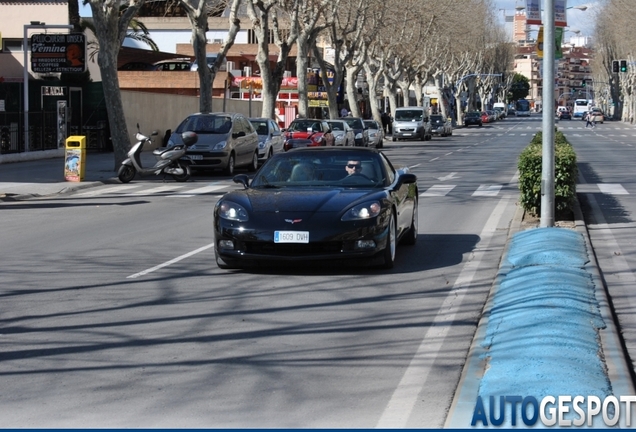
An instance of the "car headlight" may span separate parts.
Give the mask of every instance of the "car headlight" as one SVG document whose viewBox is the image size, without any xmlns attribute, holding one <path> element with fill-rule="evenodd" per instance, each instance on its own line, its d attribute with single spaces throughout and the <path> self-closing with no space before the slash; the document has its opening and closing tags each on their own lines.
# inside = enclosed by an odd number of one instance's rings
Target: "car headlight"
<svg viewBox="0 0 636 432">
<path fill-rule="evenodd" d="M 240 205 L 230 201 L 223 201 L 216 204 L 219 217 L 229 220 L 232 220 L 240 222 L 246 222 L 249 218 L 247 212 L 244 207 Z"/>
<path fill-rule="evenodd" d="M 227 144 L 227 142 L 225 141 L 221 141 L 214 146 L 213 150 L 222 150 L 226 148 Z"/>
<path fill-rule="evenodd" d="M 370 138 L 374 138 L 376 137 L 376 133 L 370 133 L 369 136 Z"/>
<path fill-rule="evenodd" d="M 373 201 L 357 205 L 346 211 L 342 218 L 342 221 L 356 220 L 369 219 L 375 217 L 380 214 L 381 208 L 381 204 L 377 201 Z"/>
<path fill-rule="evenodd" d="M 266 147 L 267 143 L 265 142 L 259 142 L 258 144 L 258 148 L 260 149 L 264 149 Z"/>
<path fill-rule="evenodd" d="M 357 133 L 355 137 L 355 139 L 361 139 L 363 138 L 363 134 L 361 133 Z"/>
</svg>

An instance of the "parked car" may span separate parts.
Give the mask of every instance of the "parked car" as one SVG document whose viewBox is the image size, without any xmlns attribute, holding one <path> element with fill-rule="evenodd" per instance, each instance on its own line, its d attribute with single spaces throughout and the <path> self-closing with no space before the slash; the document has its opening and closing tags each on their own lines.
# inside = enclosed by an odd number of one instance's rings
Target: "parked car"
<svg viewBox="0 0 636 432">
<path fill-rule="evenodd" d="M 376 148 L 382 148 L 383 146 L 384 132 L 382 127 L 377 121 L 373 120 L 364 120 L 363 122 L 368 131 L 369 141 L 369 146 Z"/>
<path fill-rule="evenodd" d="M 494 122 L 498 120 L 498 118 L 497 113 L 493 110 L 486 110 L 487 115 L 488 113 L 489 118 L 489 122 Z"/>
<path fill-rule="evenodd" d="M 190 71 L 192 61 L 188 58 L 181 58 L 179 59 L 174 59 L 162 60 L 154 63 L 155 70 L 160 71 Z"/>
<path fill-rule="evenodd" d="M 257 263 L 287 265 L 294 263 L 337 262 L 345 260 L 362 261 L 388 269 L 394 266 L 397 244 L 401 242 L 408 245 L 416 244 L 418 236 L 418 189 L 416 176 L 406 168 L 396 169 L 384 154 L 375 149 L 353 147 L 307 147 L 276 154 L 262 166 L 252 181 L 244 174 L 234 176 L 234 182 L 242 184 L 244 188 L 231 191 L 219 199 L 214 208 L 214 242 L 217 264 L 220 268 L 241 268 Z"/>
<path fill-rule="evenodd" d="M 217 54 L 209 53 L 207 54 L 206 55 L 206 61 L 209 68 L 212 68 L 217 57 Z M 198 71 L 198 63 L 196 59 L 196 57 L 191 63 L 189 70 L 192 71 Z M 219 70 L 224 71 L 227 69 L 227 59 L 224 59 L 219 69 Z"/>
<path fill-rule="evenodd" d="M 438 114 L 430 115 L 430 120 L 432 129 L 432 133 L 439 136 L 444 137 L 452 135 L 452 124 L 450 119 Z"/>
<path fill-rule="evenodd" d="M 472 125 L 476 125 L 480 127 L 482 127 L 483 122 L 482 120 L 481 113 L 477 111 L 472 111 L 470 112 L 466 112 L 464 116 L 464 127 L 467 127 Z"/>
<path fill-rule="evenodd" d="M 118 68 L 119 71 L 152 71 L 156 70 L 156 66 L 150 63 L 134 61 L 135 62 L 129 62 L 125 64 Z"/>
<path fill-rule="evenodd" d="M 363 119 L 355 117 L 345 117 L 341 119 L 346 122 L 354 131 L 355 144 L 356 146 L 369 147 L 369 137 L 368 128 L 364 124 Z"/>
<path fill-rule="evenodd" d="M 189 147 L 186 153 L 193 162 L 192 169 L 223 169 L 227 175 L 233 175 L 236 167 L 246 166 L 249 171 L 255 171 L 258 167 L 258 135 L 246 117 L 238 113 L 231 113 L 219 112 L 217 113 L 199 113 L 191 114 L 183 120 L 171 135 L 168 141 L 168 147 L 182 143 L 181 134 L 186 131 L 194 131 L 198 136 L 197 143 Z"/>
<path fill-rule="evenodd" d="M 482 124 L 483 123 L 490 123 L 490 116 L 486 111 L 482 111 L 480 115 L 481 115 Z"/>
<path fill-rule="evenodd" d="M 259 141 L 258 148 L 258 157 L 259 163 L 262 163 L 271 157 L 274 153 L 283 151 L 284 138 L 279 126 L 274 120 L 266 118 L 250 118 L 249 121 L 257 132 Z"/>
<path fill-rule="evenodd" d="M 601 109 L 599 108 L 593 107 L 588 115 L 592 116 L 591 117 L 590 119 L 592 122 L 604 124 L 604 115 Z"/>
<path fill-rule="evenodd" d="M 392 130 L 392 141 L 403 139 L 409 139 L 418 138 L 423 141 L 430 140 L 432 136 L 431 126 L 426 108 L 421 107 L 402 107 L 396 109 Z"/>
<path fill-rule="evenodd" d="M 355 135 L 353 130 L 345 121 L 341 120 L 327 120 L 327 122 L 331 128 L 334 136 L 334 145 L 347 147 L 348 146 L 355 146 Z"/>
<path fill-rule="evenodd" d="M 323 146 L 333 146 L 336 142 L 330 126 L 325 120 L 315 119 L 305 119 L 297 118 L 290 124 L 288 128 L 284 130 L 284 135 L 285 139 L 283 149 L 287 151 L 293 148 Z"/>
</svg>

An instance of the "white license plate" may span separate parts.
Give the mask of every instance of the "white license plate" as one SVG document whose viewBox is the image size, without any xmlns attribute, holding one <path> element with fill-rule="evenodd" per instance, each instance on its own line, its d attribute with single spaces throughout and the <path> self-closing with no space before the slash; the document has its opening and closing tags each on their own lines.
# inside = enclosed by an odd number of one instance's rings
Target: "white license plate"
<svg viewBox="0 0 636 432">
<path fill-rule="evenodd" d="M 405 133 L 402 135 L 406 136 L 410 136 L 413 134 L 409 133 Z"/>
<path fill-rule="evenodd" d="M 203 158 L 203 156 L 201 155 L 188 155 L 189 159 L 192 160 L 202 160 Z"/>
<path fill-rule="evenodd" d="M 309 232 L 305 231 L 274 231 L 274 243 L 309 243 Z"/>
</svg>

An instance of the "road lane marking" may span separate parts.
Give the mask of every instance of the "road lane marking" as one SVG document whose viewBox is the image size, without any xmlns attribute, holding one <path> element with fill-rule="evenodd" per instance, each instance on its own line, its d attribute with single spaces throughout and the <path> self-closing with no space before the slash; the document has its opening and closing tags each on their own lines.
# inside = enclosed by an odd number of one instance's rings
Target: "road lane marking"
<svg viewBox="0 0 636 432">
<path fill-rule="evenodd" d="M 480 185 L 476 191 L 471 195 L 473 196 L 497 196 L 502 187 L 502 185 Z"/>
<path fill-rule="evenodd" d="M 421 197 L 446 196 L 452 189 L 454 189 L 457 185 L 434 185 L 428 189 L 424 192 L 419 195 Z"/>
<path fill-rule="evenodd" d="M 127 185 L 121 185 L 104 188 L 95 188 L 95 190 L 88 191 L 86 192 L 78 193 L 71 195 L 74 197 L 89 197 L 99 195 L 103 195 L 121 191 L 126 189 L 126 193 L 132 189 L 136 189 L 141 185 L 131 185 L 125 184 Z"/>
<path fill-rule="evenodd" d="M 603 183 L 599 183 L 598 187 L 601 192 L 605 194 L 616 195 L 629 195 L 629 193 L 619 184 Z"/>
<path fill-rule="evenodd" d="M 442 347 L 445 339 L 451 328 L 466 293 L 471 284 L 485 253 L 488 249 L 503 214 L 513 197 L 502 197 L 488 219 L 480 235 L 481 240 L 473 251 L 473 257 L 463 267 L 453 287 L 449 292 L 422 341 L 380 418 L 375 428 L 400 429 L 407 427 L 409 418 L 418 399 L 419 394 L 423 388 Z"/>
<path fill-rule="evenodd" d="M 194 255 L 213 247 L 215 243 L 212 243 L 195 250 L 153 267 L 138 273 L 126 277 L 128 278 L 134 279 L 145 275 L 180 261 Z"/>
<path fill-rule="evenodd" d="M 157 187 L 134 192 L 130 193 L 129 196 L 136 196 L 149 195 L 162 192 L 176 190 L 181 188 L 184 186 L 174 185 L 167 185 L 165 186 L 161 186 Z"/>
<path fill-rule="evenodd" d="M 203 194 L 223 189 L 228 185 L 209 185 L 211 186 L 206 186 L 198 188 L 185 191 L 180 191 L 175 194 L 167 195 L 167 197 L 191 197 L 195 195 Z"/>
</svg>

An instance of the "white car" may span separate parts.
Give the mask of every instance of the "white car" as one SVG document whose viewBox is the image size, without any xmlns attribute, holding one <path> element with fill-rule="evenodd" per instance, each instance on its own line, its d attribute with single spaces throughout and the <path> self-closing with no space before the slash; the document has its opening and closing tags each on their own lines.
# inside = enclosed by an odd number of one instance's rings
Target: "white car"
<svg viewBox="0 0 636 432">
<path fill-rule="evenodd" d="M 258 147 L 258 159 L 259 163 L 263 163 L 275 153 L 283 152 L 284 137 L 278 125 L 274 120 L 266 118 L 249 118 L 249 120 L 258 135 L 259 142 Z"/>
<path fill-rule="evenodd" d="M 381 124 L 374 120 L 364 120 L 365 127 L 368 127 L 369 143 L 370 147 L 378 148 L 382 148 L 383 146 L 384 132 Z"/>
<path fill-rule="evenodd" d="M 335 140 L 334 143 L 335 146 L 355 146 L 355 135 L 353 129 L 345 121 L 341 120 L 327 120 L 328 125 L 330 126 Z"/>
</svg>

